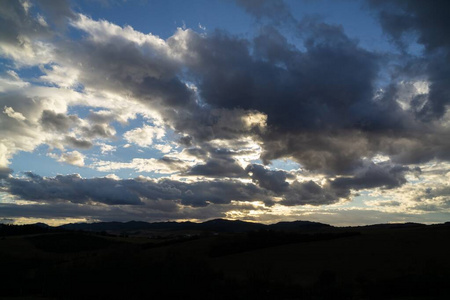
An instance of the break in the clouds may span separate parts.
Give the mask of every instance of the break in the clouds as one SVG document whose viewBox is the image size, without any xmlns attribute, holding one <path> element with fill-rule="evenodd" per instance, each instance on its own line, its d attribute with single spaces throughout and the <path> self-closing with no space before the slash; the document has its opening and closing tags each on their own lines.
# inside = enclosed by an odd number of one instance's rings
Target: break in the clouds
<svg viewBox="0 0 450 300">
<path fill-rule="evenodd" d="M 0 8 L 0 176 L 2 219 L 40 218 L 49 219 L 117 220 L 203 219 L 225 217 L 265 221 L 304 219 L 325 221 L 324 216 L 329 215 L 333 224 L 364 224 L 357 212 L 372 222 L 405 220 L 431 222 L 446 220 L 449 210 L 448 162 L 450 158 L 449 70 L 448 5 L 445 1 L 341 1 L 299 2 L 263 0 L 210 1 L 198 12 L 182 1 L 174 1 L 170 8 L 149 3 L 111 3 L 99 10 L 100 3 L 31 1 L 2 1 Z M 222 15 L 225 23 L 211 16 Z M 155 15 L 142 18 L 147 11 Z M 124 15 L 136 17 L 124 21 Z"/>
</svg>

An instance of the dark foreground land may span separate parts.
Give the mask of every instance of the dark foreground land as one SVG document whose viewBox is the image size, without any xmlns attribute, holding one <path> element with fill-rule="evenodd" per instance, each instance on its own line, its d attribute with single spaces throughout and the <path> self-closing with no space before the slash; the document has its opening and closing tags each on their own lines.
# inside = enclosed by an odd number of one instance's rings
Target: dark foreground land
<svg viewBox="0 0 450 300">
<path fill-rule="evenodd" d="M 205 223 L 164 223 L 152 224 L 136 222 L 71 225 L 57 228 L 47 227 L 42 224 L 22 226 L 0 225 L 0 299 L 254 299 L 450 299 L 450 224 L 430 225 L 410 224 L 339 228 L 322 224 L 305 222 L 285 223 L 270 226 L 220 220 Z"/>
</svg>

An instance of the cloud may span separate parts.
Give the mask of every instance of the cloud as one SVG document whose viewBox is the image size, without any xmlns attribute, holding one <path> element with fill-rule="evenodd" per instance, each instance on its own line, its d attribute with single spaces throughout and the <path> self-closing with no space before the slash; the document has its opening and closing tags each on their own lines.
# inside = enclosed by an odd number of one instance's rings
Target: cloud
<svg viewBox="0 0 450 300">
<path fill-rule="evenodd" d="M 67 116 L 66 114 L 61 113 L 57 113 L 53 111 L 49 110 L 44 110 L 41 117 L 40 121 L 43 127 L 49 130 L 59 131 L 62 132 L 66 132 L 73 126 L 79 122 L 79 118 L 75 115 L 71 115 Z"/>
<path fill-rule="evenodd" d="M 174 148 L 171 145 L 167 144 L 155 144 L 157 145 L 153 145 L 153 149 L 154 148 L 162 152 L 163 153 L 167 153 L 172 152 L 170 151 Z"/>
<path fill-rule="evenodd" d="M 92 142 L 91 142 L 87 140 L 78 139 L 72 136 L 66 136 L 65 140 L 64 141 L 71 147 L 75 148 L 88 149 L 92 147 L 93 146 Z"/>
<path fill-rule="evenodd" d="M 267 115 L 267 125 L 273 130 L 298 131 L 304 129 L 326 129 L 332 126 L 340 128 L 358 128 L 362 119 L 376 107 L 372 100 L 373 84 L 378 71 L 377 56 L 358 47 L 356 43 L 345 36 L 342 30 L 336 29 L 332 33 L 320 31 L 306 42 L 306 52 L 299 51 L 285 41 L 278 45 L 273 45 L 279 41 L 274 41 L 271 34 L 263 34 L 257 38 L 259 42 L 254 44 L 257 52 L 262 53 L 269 51 L 266 47 L 278 47 L 279 56 L 276 61 L 268 61 L 253 58 L 249 52 L 249 41 L 236 38 L 220 32 L 204 37 L 192 37 L 189 44 L 200 58 L 191 68 L 198 73 L 200 82 L 199 89 L 203 100 L 214 106 L 230 109 L 238 107 L 249 110 L 253 109 Z"/>
<path fill-rule="evenodd" d="M 13 108 L 5 106 L 3 113 L 10 117 L 19 121 L 23 121 L 27 119 L 19 112 L 15 112 Z"/>
<path fill-rule="evenodd" d="M 30 2 L 12 1 L 14 2 L 5 2 L 0 9 L 0 45 L 3 55 L 14 59 L 19 64 L 27 64 L 44 63 L 48 61 L 46 53 L 48 50 L 48 45 L 40 43 L 35 43 L 35 39 L 40 38 L 47 38 L 51 36 L 51 33 L 46 26 L 42 25 L 37 18 L 33 17 L 29 12 Z"/>
<path fill-rule="evenodd" d="M 37 117 L 36 113 L 46 105 L 44 102 L 36 102 L 30 98 L 16 93 L 10 94 L 2 93 L 0 96 L 0 103 L 2 103 L 2 107 L 7 107 L 4 113 L 0 113 L 0 123 L 1 121 L 0 133 L 2 137 L 0 141 L 0 166 L 7 166 L 9 163 L 9 159 L 18 151 L 30 151 L 45 140 L 45 135 L 40 135 L 39 127 L 36 121 Z"/>
<path fill-rule="evenodd" d="M 0 166 L 0 180 L 5 179 L 7 179 L 13 171 L 13 170 L 9 168 L 3 167 Z"/>
<path fill-rule="evenodd" d="M 388 163 L 382 163 L 378 164 L 370 163 L 369 164 L 360 168 L 355 171 L 355 175 L 351 177 L 340 177 L 333 180 L 331 186 L 337 189 L 353 189 L 358 190 L 378 187 L 393 188 L 398 187 L 406 183 L 405 173 L 411 170 L 410 168 L 397 165 L 392 165 Z M 420 168 L 417 169 L 420 173 Z"/>
<path fill-rule="evenodd" d="M 335 191 L 328 186 L 322 186 L 311 180 L 309 181 L 301 182 L 295 181 L 290 185 L 282 200 L 278 203 L 288 206 L 301 205 L 312 205 L 317 206 L 336 203 L 342 198 L 349 196 L 348 191 L 344 192 L 345 193 Z"/>
<path fill-rule="evenodd" d="M 108 154 L 116 151 L 117 149 L 116 147 L 108 144 L 102 143 L 98 143 L 100 144 L 96 144 L 101 147 L 100 148 L 102 154 Z"/>
<path fill-rule="evenodd" d="M 189 33 L 187 40 L 190 52 L 198 54 L 190 65 L 199 82 L 198 87 L 202 100 L 212 106 L 230 111 L 238 107 L 246 111 L 254 110 L 265 116 L 264 123 L 267 130 L 255 130 L 251 133 L 263 139 L 263 158 L 267 161 L 284 157 L 292 157 L 309 169 L 324 171 L 342 172 L 358 161 L 361 156 L 370 155 L 371 149 L 361 148 L 359 144 L 345 143 L 343 139 L 357 139 L 361 136 L 363 145 L 371 138 L 367 133 L 387 127 L 394 128 L 401 128 L 406 120 L 396 102 L 386 103 L 374 101 L 374 82 L 377 78 L 379 63 L 377 55 L 359 47 L 356 41 L 349 39 L 339 27 L 323 24 L 310 24 L 308 28 L 311 33 L 305 43 L 306 51 L 302 52 L 291 45 L 274 29 L 262 33 L 253 43 L 254 51 L 259 56 L 253 57 L 250 52 L 250 41 L 230 36 L 222 32 L 216 32 L 205 37 Z M 189 132 L 190 136 L 196 137 L 201 136 L 201 132 Z M 329 141 L 335 145 L 334 149 L 329 149 Z M 317 154 L 317 158 L 310 157 Z"/>
<path fill-rule="evenodd" d="M 208 181 L 187 183 L 166 179 L 157 181 L 149 179 L 141 178 L 122 180 L 117 180 L 109 178 L 99 178 L 85 179 L 76 174 L 63 176 L 59 175 L 55 177 L 42 177 L 32 173 L 26 173 L 27 178 L 7 178 L 7 191 L 21 199 L 42 202 L 51 202 L 66 201 L 74 203 L 85 203 L 96 202 L 111 205 L 138 205 L 148 201 L 158 201 L 162 200 L 173 201 L 180 204 L 194 207 L 205 206 L 209 204 L 229 204 L 232 200 L 241 201 L 256 201 L 266 198 L 264 191 L 251 184 L 247 184 L 237 181 Z"/>
<path fill-rule="evenodd" d="M 102 138 L 113 138 L 116 132 L 115 129 L 108 124 L 94 124 L 90 126 L 85 126 L 81 128 L 81 132 L 83 136 L 90 138 L 97 138 L 95 137 Z"/>
<path fill-rule="evenodd" d="M 164 137 L 165 133 L 164 129 L 159 127 L 145 125 L 141 128 L 138 128 L 128 131 L 123 135 L 126 141 L 130 143 L 133 143 L 141 147 L 147 147 L 152 145 L 154 139 L 160 139 Z"/>
<path fill-rule="evenodd" d="M 404 51 L 408 51 L 407 46 L 411 44 L 407 36 L 412 36 L 416 37 L 416 42 L 424 46 L 424 52 L 422 57 L 415 58 L 408 64 L 413 65 L 425 65 L 424 71 L 422 76 L 427 78 L 430 82 L 429 93 L 423 102 L 419 101 L 416 108 L 418 117 L 425 121 L 442 118 L 447 110 L 449 102 L 450 82 L 447 75 L 450 70 L 448 66 L 449 61 L 450 41 L 447 33 L 450 28 L 450 23 L 445 12 L 450 8 L 450 4 L 446 1 L 433 1 L 435 2 L 412 0 L 414 1 L 374 1 L 370 0 L 369 3 L 378 13 L 379 19 L 383 29 Z M 414 70 L 410 66 L 409 70 Z"/>
<path fill-rule="evenodd" d="M 273 171 L 268 169 L 261 165 L 251 164 L 246 167 L 245 171 L 249 174 L 253 182 L 257 183 L 259 186 L 272 191 L 278 194 L 286 191 L 290 184 L 285 180 L 293 176 L 288 173 L 281 170 Z"/>
<path fill-rule="evenodd" d="M 60 175 L 53 178 L 42 177 L 31 173 L 26 173 L 27 179 L 21 179 L 13 178 L 8 181 L 8 189 L 11 194 L 18 196 L 22 199 L 41 202 L 50 202 L 67 201 L 75 203 L 86 203 L 90 201 L 112 205 L 123 204 L 141 204 L 139 197 L 133 192 L 123 188 L 114 180 L 103 178 L 88 180 L 81 178 L 78 174 L 64 176 Z"/>
<path fill-rule="evenodd" d="M 187 170 L 189 166 L 189 162 L 181 160 L 177 158 L 167 157 L 163 157 L 159 159 L 152 158 L 148 159 L 140 158 L 135 158 L 130 162 L 101 161 L 97 161 L 90 166 L 99 171 L 106 172 L 123 169 L 133 169 L 139 172 L 152 172 L 162 174 L 171 174 Z"/>
<path fill-rule="evenodd" d="M 189 170 L 188 175 L 198 175 L 210 177 L 245 177 L 246 175 L 244 169 L 238 164 L 237 164 L 235 160 L 231 158 L 226 157 L 222 158 L 211 159 L 206 162 L 206 164 L 200 164 L 196 165 Z"/>
<path fill-rule="evenodd" d="M 63 162 L 72 165 L 82 167 L 84 166 L 84 160 L 85 156 L 81 153 L 77 151 L 74 151 L 70 152 L 62 153 L 59 157 L 55 154 L 50 154 L 48 155 L 56 159 L 60 162 Z"/>
</svg>

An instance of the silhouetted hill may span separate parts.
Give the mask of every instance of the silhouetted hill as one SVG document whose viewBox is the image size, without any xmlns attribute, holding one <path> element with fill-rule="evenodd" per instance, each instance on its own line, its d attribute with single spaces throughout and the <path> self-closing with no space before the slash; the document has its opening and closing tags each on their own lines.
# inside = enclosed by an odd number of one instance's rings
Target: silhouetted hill
<svg viewBox="0 0 450 300">
<path fill-rule="evenodd" d="M 78 230 L 99 232 L 104 231 L 122 231 L 145 230 L 175 231 L 190 230 L 204 231 L 206 232 L 241 233 L 263 229 L 280 230 L 293 230 L 304 229 L 306 230 L 324 228 L 331 228 L 331 225 L 307 221 L 281 222 L 274 224 L 268 225 L 237 220 L 215 219 L 201 223 L 187 222 L 159 222 L 151 223 L 139 221 L 121 222 L 78 223 L 67 224 L 60 226 L 60 228 L 70 230 Z"/>
<path fill-rule="evenodd" d="M 376 224 L 372 225 L 360 226 L 360 228 L 364 228 L 381 229 L 391 229 L 404 228 L 423 227 L 427 226 L 427 225 L 419 223 L 408 222 L 406 223 L 392 223 Z"/>
<path fill-rule="evenodd" d="M 332 228 L 333 226 L 326 224 L 316 222 L 304 221 L 295 221 L 291 222 L 280 222 L 275 224 L 269 225 L 269 228 L 275 230 L 300 230 L 298 229 L 304 230 L 317 229 L 328 228 Z"/>
<path fill-rule="evenodd" d="M 198 224 L 190 222 L 159 222 L 151 223 L 139 221 L 131 221 L 127 222 L 109 222 L 87 223 L 76 223 L 66 224 L 59 227 L 61 228 L 71 230 L 78 230 L 99 232 L 102 231 L 121 231 L 144 230 L 173 230 L 192 229 Z"/>
<path fill-rule="evenodd" d="M 265 228 L 266 225 L 258 223 L 254 223 L 236 220 L 216 219 L 208 221 L 203 223 L 199 223 L 198 226 L 199 229 L 204 231 L 225 232 L 246 232 Z"/>
<path fill-rule="evenodd" d="M 47 228 L 52 227 L 47 224 L 41 222 L 37 222 L 39 223 L 29 224 L 31 225 L 43 228 Z"/>
</svg>

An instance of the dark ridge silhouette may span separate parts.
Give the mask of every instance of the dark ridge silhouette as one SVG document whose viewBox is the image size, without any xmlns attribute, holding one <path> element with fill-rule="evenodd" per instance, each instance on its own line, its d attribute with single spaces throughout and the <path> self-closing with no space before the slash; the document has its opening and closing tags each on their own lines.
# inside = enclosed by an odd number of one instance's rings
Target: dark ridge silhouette
<svg viewBox="0 0 450 300">
<path fill-rule="evenodd" d="M 268 226 L 263 224 L 258 223 L 254 223 L 237 220 L 216 219 L 208 221 L 202 223 L 198 223 L 197 226 L 200 230 L 206 231 L 225 232 L 246 232 L 261 229 Z"/>
<path fill-rule="evenodd" d="M 422 227 L 427 226 L 427 225 L 419 223 L 409 222 L 405 223 L 392 223 L 378 224 L 362 226 L 361 227 L 371 228 L 375 228 L 375 229 L 379 228 L 383 228 L 390 229 L 388 228 L 394 229 L 399 228 L 403 228 Z"/>
<path fill-rule="evenodd" d="M 151 223 L 139 221 L 121 222 L 109 222 L 87 223 L 73 223 L 59 226 L 59 228 L 70 230 L 78 230 L 99 232 L 104 231 L 120 231 L 143 230 L 166 230 L 171 231 L 192 230 L 228 233 L 234 233 L 247 232 L 261 229 L 280 230 L 296 230 L 300 229 L 309 230 L 324 228 L 331 228 L 331 225 L 307 221 L 281 222 L 275 224 L 267 225 L 259 223 L 248 222 L 237 220 L 215 219 L 201 223 L 187 222 L 159 222 Z"/>
<path fill-rule="evenodd" d="M 294 221 L 292 222 L 279 222 L 275 224 L 269 225 L 269 228 L 275 230 L 289 230 L 308 229 L 318 229 L 329 228 L 333 227 L 332 225 L 315 222 L 307 221 Z"/>
<path fill-rule="evenodd" d="M 35 223 L 37 224 L 18 225 L 4 224 L 0 224 L 0 236 L 7 236 L 24 235 L 39 234 L 58 231 L 58 228 L 55 228 L 43 223 Z"/>
</svg>

